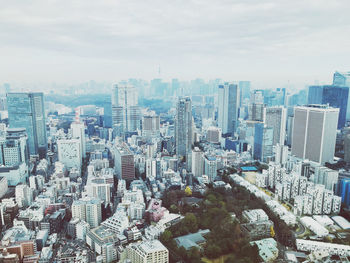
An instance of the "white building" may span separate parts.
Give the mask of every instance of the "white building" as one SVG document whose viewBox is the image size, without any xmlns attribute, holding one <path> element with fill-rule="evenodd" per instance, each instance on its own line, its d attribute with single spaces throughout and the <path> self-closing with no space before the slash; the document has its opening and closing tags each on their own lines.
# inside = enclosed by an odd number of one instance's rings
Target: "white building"
<svg viewBox="0 0 350 263">
<path fill-rule="evenodd" d="M 226 83 L 223 85 L 219 85 L 218 90 L 218 127 L 221 128 L 223 134 L 233 134 L 236 130 L 238 126 L 238 110 L 240 102 L 240 91 L 237 85 L 233 84 Z"/>
<path fill-rule="evenodd" d="M 285 108 L 281 106 L 278 106 L 274 107 L 269 107 L 265 108 L 265 122 L 268 127 L 272 127 L 273 129 L 273 145 L 284 145 L 286 134 L 285 135 L 286 127 L 286 119 L 287 113 Z"/>
<path fill-rule="evenodd" d="M 81 220 L 83 220 L 89 224 L 91 228 L 96 227 L 100 224 L 102 219 L 101 202 L 99 199 L 87 198 L 86 199 L 76 200 L 72 203 L 72 217 L 77 218 Z"/>
<path fill-rule="evenodd" d="M 80 140 L 80 144 L 81 148 L 82 157 L 86 158 L 86 144 L 85 131 L 85 127 L 83 123 L 75 122 L 74 121 L 71 125 L 72 134 L 72 138 L 75 138 Z"/>
<path fill-rule="evenodd" d="M 160 241 L 156 240 L 152 240 L 150 241 L 146 241 L 135 243 L 130 244 L 126 249 L 127 257 L 133 263 L 147 263 L 151 262 L 164 263 L 168 263 L 169 261 L 169 253 L 167 249 Z"/>
<path fill-rule="evenodd" d="M 191 170 L 194 177 L 202 176 L 204 173 L 204 153 L 197 147 L 195 147 L 192 151 L 192 166 Z"/>
<path fill-rule="evenodd" d="M 17 185 L 15 189 L 15 197 L 17 204 L 18 202 L 19 207 L 26 207 L 30 205 L 32 203 L 33 199 L 33 189 L 26 185 Z"/>
<path fill-rule="evenodd" d="M 7 193 L 8 187 L 8 182 L 6 177 L 2 176 L 0 176 L 0 198 L 1 198 Z"/>
<path fill-rule="evenodd" d="M 350 256 L 350 246 L 346 245 L 331 243 L 322 242 L 309 240 L 300 239 L 296 239 L 296 245 L 298 250 L 303 251 L 309 252 L 316 251 L 323 251 L 327 252 L 331 255 L 346 256 Z"/>
<path fill-rule="evenodd" d="M 303 159 L 308 159 L 323 164 L 326 162 L 333 162 L 334 157 L 339 110 L 338 108 L 333 108 L 323 105 L 310 105 L 306 107 L 304 106 L 294 107 L 294 118 L 292 138 L 292 154 Z"/>
<path fill-rule="evenodd" d="M 210 182 L 213 182 L 215 178 L 217 175 L 217 163 L 216 158 L 215 156 L 211 156 L 205 155 L 204 162 L 204 172 L 208 177 Z"/>
<path fill-rule="evenodd" d="M 81 143 L 81 139 L 59 139 L 58 141 L 57 139 L 58 153 L 58 160 L 65 165 L 68 169 L 75 168 L 79 170 L 81 169 L 82 161 Z"/>
</svg>

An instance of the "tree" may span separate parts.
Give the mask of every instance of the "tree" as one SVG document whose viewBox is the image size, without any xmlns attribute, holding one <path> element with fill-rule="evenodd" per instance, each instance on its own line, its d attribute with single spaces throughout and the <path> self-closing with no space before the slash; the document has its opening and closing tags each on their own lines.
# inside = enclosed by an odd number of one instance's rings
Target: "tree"
<svg viewBox="0 0 350 263">
<path fill-rule="evenodd" d="M 272 239 L 275 235 L 275 232 L 273 226 L 271 226 L 270 228 L 270 232 Z"/>
<path fill-rule="evenodd" d="M 221 251 L 220 247 L 214 244 L 210 244 L 205 247 L 205 254 L 207 257 L 212 259 L 217 257 L 220 256 L 221 252 Z"/>
<path fill-rule="evenodd" d="M 171 231 L 170 230 L 166 230 L 161 234 L 160 239 L 161 242 L 166 244 L 167 243 L 171 240 L 173 236 Z"/>
<path fill-rule="evenodd" d="M 237 261 L 236 257 L 233 255 L 228 256 L 225 260 L 224 263 L 236 263 Z"/>
<path fill-rule="evenodd" d="M 189 231 L 193 232 L 197 232 L 198 230 L 198 224 L 196 216 L 192 213 L 187 213 L 185 216 L 184 221 L 183 219 L 183 224 Z"/>
<path fill-rule="evenodd" d="M 190 187 L 188 185 L 185 189 L 185 192 L 186 196 L 191 196 L 192 195 L 192 191 Z"/>
</svg>

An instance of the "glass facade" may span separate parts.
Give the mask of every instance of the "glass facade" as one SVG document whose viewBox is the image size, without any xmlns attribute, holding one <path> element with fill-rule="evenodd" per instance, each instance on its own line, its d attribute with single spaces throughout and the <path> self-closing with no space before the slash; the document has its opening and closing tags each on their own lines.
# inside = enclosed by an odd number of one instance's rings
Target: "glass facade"
<svg viewBox="0 0 350 263">
<path fill-rule="evenodd" d="M 8 93 L 7 98 L 9 121 L 9 126 L 12 128 L 25 128 L 28 136 L 28 146 L 30 155 L 38 155 L 42 158 L 46 157 L 47 147 L 47 142 L 46 127 L 44 105 L 43 97 L 43 93 Z"/>
</svg>

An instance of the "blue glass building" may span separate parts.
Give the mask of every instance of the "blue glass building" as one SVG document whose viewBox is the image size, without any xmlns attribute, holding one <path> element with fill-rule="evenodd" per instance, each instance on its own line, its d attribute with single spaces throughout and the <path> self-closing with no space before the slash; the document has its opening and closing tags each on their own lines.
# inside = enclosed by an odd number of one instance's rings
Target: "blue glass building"
<svg viewBox="0 0 350 263">
<path fill-rule="evenodd" d="M 326 85 L 324 86 L 310 86 L 309 89 L 308 100 L 308 104 L 328 104 L 332 107 L 339 108 L 338 129 L 344 128 L 346 121 L 346 116 L 348 103 L 349 89 L 348 87 L 344 87 L 331 85 Z"/>
<path fill-rule="evenodd" d="M 9 124 L 10 128 L 25 128 L 28 136 L 28 147 L 30 155 L 39 155 L 40 158 L 45 158 L 47 151 L 47 141 L 46 126 L 44 104 L 44 100 L 43 93 L 7 93 L 7 100 L 8 110 Z"/>
</svg>

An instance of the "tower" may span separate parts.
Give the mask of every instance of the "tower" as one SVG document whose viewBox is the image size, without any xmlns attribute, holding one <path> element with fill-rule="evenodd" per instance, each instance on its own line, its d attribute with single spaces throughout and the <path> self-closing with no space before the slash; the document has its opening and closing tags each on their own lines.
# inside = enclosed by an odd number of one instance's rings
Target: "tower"
<svg viewBox="0 0 350 263">
<path fill-rule="evenodd" d="M 29 151 L 30 155 L 39 155 L 40 158 L 45 158 L 47 150 L 47 142 L 46 127 L 44 105 L 44 100 L 43 93 L 7 93 L 7 100 L 9 120 L 9 126 L 12 128 L 25 128 L 28 138 L 28 143 Z"/>
<path fill-rule="evenodd" d="M 238 112 L 240 97 L 240 92 L 238 86 L 234 84 L 225 83 L 224 85 L 218 85 L 218 125 L 221 129 L 223 135 L 227 135 L 232 136 L 235 132 L 237 128 L 238 122 Z"/>
</svg>

